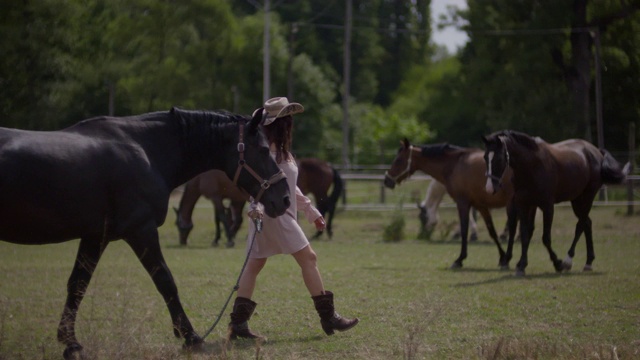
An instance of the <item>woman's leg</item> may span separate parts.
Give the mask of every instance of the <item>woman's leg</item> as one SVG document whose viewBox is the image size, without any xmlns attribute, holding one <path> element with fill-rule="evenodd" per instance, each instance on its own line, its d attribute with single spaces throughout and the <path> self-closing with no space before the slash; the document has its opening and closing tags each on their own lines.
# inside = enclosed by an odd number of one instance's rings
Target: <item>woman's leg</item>
<svg viewBox="0 0 640 360">
<path fill-rule="evenodd" d="M 322 279 L 317 264 L 317 256 L 311 247 L 311 245 L 309 245 L 295 253 L 292 254 L 300 267 L 301 268 L 303 280 L 311 296 L 316 296 L 324 294 L 324 288 Z"/>
<path fill-rule="evenodd" d="M 238 297 L 242 297 L 247 299 L 251 299 L 253 293 L 255 288 L 257 277 L 265 265 L 268 258 L 250 258 L 247 263 L 246 267 L 240 279 L 237 294 Z"/>
</svg>

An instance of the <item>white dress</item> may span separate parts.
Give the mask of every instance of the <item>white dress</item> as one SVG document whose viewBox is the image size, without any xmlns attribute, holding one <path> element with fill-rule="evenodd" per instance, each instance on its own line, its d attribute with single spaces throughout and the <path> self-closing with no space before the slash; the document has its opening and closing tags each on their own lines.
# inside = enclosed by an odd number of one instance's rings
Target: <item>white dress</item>
<svg viewBox="0 0 640 360">
<path fill-rule="evenodd" d="M 287 177 L 287 182 L 290 190 L 290 194 L 295 194 L 295 201 L 292 201 L 290 206 L 283 215 L 273 218 L 266 215 L 263 216 L 263 222 L 262 231 L 256 234 L 253 246 L 251 251 L 250 258 L 266 258 L 278 254 L 292 254 L 306 247 L 310 243 L 297 221 L 297 212 L 300 211 L 304 213 L 308 222 L 312 223 L 321 216 L 320 212 L 312 205 L 310 199 L 304 195 L 296 185 L 298 174 L 298 168 L 294 158 L 287 161 L 283 161 L 278 165 L 283 171 Z M 255 230 L 255 225 L 253 221 L 249 221 L 249 233 L 247 241 L 247 251 L 249 251 Z M 274 157 L 275 153 L 270 153 Z M 259 208 L 263 208 L 260 203 Z"/>
</svg>

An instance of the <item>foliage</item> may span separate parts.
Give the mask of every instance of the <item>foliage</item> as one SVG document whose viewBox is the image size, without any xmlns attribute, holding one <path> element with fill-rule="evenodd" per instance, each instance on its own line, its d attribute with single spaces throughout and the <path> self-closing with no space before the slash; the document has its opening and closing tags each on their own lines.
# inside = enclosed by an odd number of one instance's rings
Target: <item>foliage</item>
<svg viewBox="0 0 640 360">
<path fill-rule="evenodd" d="M 390 222 L 385 227 L 382 234 L 382 240 L 386 242 L 398 242 L 403 240 L 405 236 L 405 220 L 404 215 L 402 209 L 402 202 L 401 200 L 395 210 L 390 217 Z"/>
<path fill-rule="evenodd" d="M 382 163 L 394 150 L 399 138 L 409 131 L 412 142 L 445 141 L 465 146 L 478 145 L 479 135 L 509 127 L 554 141 L 569 137 L 596 139 L 594 41 L 584 29 L 599 29 L 601 43 L 604 143 L 614 154 L 625 152 L 629 123 L 637 123 L 640 113 L 640 9 L 636 2 L 616 0 L 574 2 L 586 9 L 583 15 L 567 2 L 540 1 L 518 2 L 506 0 L 468 1 L 468 10 L 450 13 L 454 18 L 443 20 L 467 30 L 470 40 L 460 53 L 449 56 L 431 42 L 430 1 L 354 0 L 349 105 L 350 162 Z M 0 117 L 0 126 L 42 130 L 58 129 L 86 118 L 108 114 L 123 115 L 167 109 L 174 105 L 189 108 L 226 109 L 248 115 L 262 103 L 264 3 L 259 1 L 197 0 L 174 2 L 142 0 L 32 1 L 1 0 L 0 27 Z M 270 32 L 271 96 L 288 95 L 307 109 L 296 124 L 295 152 L 299 156 L 316 156 L 332 161 L 341 161 L 343 87 L 345 3 L 338 1 L 303 0 L 271 2 Z"/>
</svg>

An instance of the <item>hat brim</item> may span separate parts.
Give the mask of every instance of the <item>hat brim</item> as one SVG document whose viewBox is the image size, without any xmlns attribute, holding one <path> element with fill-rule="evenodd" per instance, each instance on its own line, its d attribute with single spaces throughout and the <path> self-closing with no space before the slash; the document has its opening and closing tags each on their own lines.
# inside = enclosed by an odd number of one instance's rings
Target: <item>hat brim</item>
<svg viewBox="0 0 640 360">
<path fill-rule="evenodd" d="M 264 122 L 264 125 L 269 125 L 278 118 L 280 118 L 304 112 L 304 108 L 301 104 L 297 103 L 290 103 L 284 107 L 274 116 L 267 116 Z"/>
</svg>

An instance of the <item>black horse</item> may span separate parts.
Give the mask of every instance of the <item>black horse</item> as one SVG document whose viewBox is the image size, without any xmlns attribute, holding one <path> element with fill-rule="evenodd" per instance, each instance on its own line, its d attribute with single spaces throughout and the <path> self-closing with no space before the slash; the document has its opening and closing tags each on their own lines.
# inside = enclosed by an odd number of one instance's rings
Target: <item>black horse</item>
<svg viewBox="0 0 640 360">
<path fill-rule="evenodd" d="M 513 183 L 514 193 L 513 198 L 521 225 L 522 256 L 517 265 L 517 275 L 523 276 L 528 262 L 528 249 L 533 231 L 536 209 L 540 208 L 543 215 L 543 232 L 542 239 L 557 273 L 570 268 L 578 239 L 584 232 L 587 246 L 587 259 L 584 270 L 591 270 L 595 256 L 592 237 L 592 223 L 589 215 L 595 196 L 603 184 L 618 184 L 624 181 L 628 172 L 628 165 L 623 169 L 608 151 L 599 149 L 587 141 L 579 139 L 571 139 L 552 144 L 517 131 L 501 131 L 482 138 L 486 147 L 484 158 L 486 165 L 486 191 L 493 194 L 502 186 L 503 173 L 510 167 L 513 173 L 512 178 L 508 180 Z M 554 204 L 570 200 L 574 213 L 578 219 L 573 242 L 564 262 L 557 257 L 551 246 L 551 229 L 554 211 Z M 512 249 L 514 239 L 510 238 L 508 252 Z M 509 223 L 510 230 L 515 228 L 515 224 Z"/>
<path fill-rule="evenodd" d="M 80 354 L 82 348 L 75 335 L 75 320 L 80 303 L 101 255 L 110 241 L 122 239 L 131 247 L 151 277 L 165 301 L 171 316 L 175 336 L 185 338 L 185 346 L 199 345 L 203 340 L 196 333 L 182 307 L 174 281 L 161 252 L 157 229 L 166 220 L 170 191 L 196 175 L 213 168 L 222 170 L 255 198 L 260 196 L 267 215 L 274 217 L 283 214 L 290 204 L 288 188 L 284 176 L 270 156 L 267 142 L 259 127 L 261 116 L 253 118 L 221 112 L 187 111 L 174 108 L 168 111 L 121 118 L 109 117 L 92 118 L 60 131 L 45 132 L 0 128 L 0 239 L 17 244 L 50 244 L 80 238 L 79 250 L 67 287 L 67 297 L 58 330 L 58 340 L 65 345 L 64 357 L 69 358 Z"/>
</svg>

